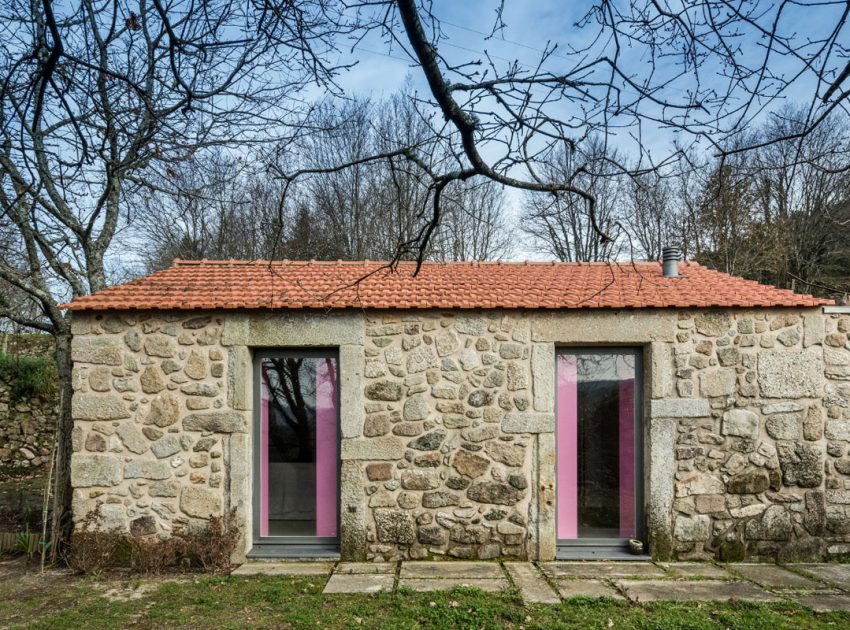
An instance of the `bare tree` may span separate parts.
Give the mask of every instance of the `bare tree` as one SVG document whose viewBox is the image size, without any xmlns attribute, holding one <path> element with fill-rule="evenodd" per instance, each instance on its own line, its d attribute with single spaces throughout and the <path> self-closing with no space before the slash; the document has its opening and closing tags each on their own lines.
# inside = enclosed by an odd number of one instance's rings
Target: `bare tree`
<svg viewBox="0 0 850 630">
<path fill-rule="evenodd" d="M 70 318 L 60 305 L 69 298 L 102 289 L 108 284 L 107 252 L 121 226 L 132 217 L 126 202 L 146 190 L 179 185 L 176 165 L 210 148 L 231 146 L 281 135 L 281 121 L 287 118 L 287 95 L 296 92 L 308 81 L 332 81 L 334 69 L 325 62 L 334 35 L 346 28 L 322 0 L 277 5 L 211 1 L 200 3 L 153 0 L 102 2 L 83 0 L 73 5 L 56 5 L 50 0 L 29 3 L 3 0 L 0 45 L 0 216 L 10 237 L 0 258 L 0 278 L 26 295 L 24 304 L 0 303 L 0 316 L 55 335 L 61 384 L 54 536 L 68 520 L 70 497 Z"/>
<path fill-rule="evenodd" d="M 556 192 L 546 195 L 526 193 L 521 228 L 542 250 L 562 261 L 599 261 L 608 259 L 619 251 L 613 234 L 622 232 L 623 199 L 625 180 L 624 173 L 617 165 L 621 159 L 618 153 L 607 146 L 601 137 L 596 136 L 574 146 L 560 145 L 555 148 L 551 157 L 539 170 L 541 176 L 548 181 L 571 180 L 593 197 L 593 217 L 589 213 L 588 198 L 564 192 Z M 599 230 L 610 236 L 603 239 L 599 238 Z"/>
<path fill-rule="evenodd" d="M 432 195 L 425 225 L 399 247 L 395 259 L 414 257 L 422 261 L 442 216 L 444 195 L 453 183 L 480 177 L 527 192 L 573 196 L 582 200 L 593 232 L 603 245 L 614 239 L 597 220 L 596 196 L 581 183 L 582 171 L 546 175 L 545 165 L 556 150 L 567 150 L 596 134 L 618 144 L 631 141 L 636 148 L 618 168 L 634 175 L 658 168 L 681 156 L 678 149 L 660 160 L 652 158 L 643 139 L 670 129 L 678 133 L 685 150 L 698 141 L 721 156 L 746 152 L 764 145 L 761 141 L 732 147 L 729 141 L 738 131 L 752 125 L 779 99 L 784 99 L 793 86 L 807 84 L 814 87 L 803 125 L 786 139 L 798 139 L 812 132 L 834 111 L 846 112 L 850 89 L 846 84 L 850 71 L 846 50 L 848 4 L 827 2 L 804 6 L 791 0 L 783 0 L 767 6 L 757 1 L 703 0 L 681 4 L 664 0 L 634 0 L 626 3 L 594 2 L 571 35 L 573 43 L 562 48 L 546 43 L 536 64 L 505 62 L 486 52 L 458 55 L 443 28 L 437 6 L 426 0 L 380 0 L 351 3 L 368 29 L 381 33 L 395 49 L 406 53 L 423 74 L 430 91 L 427 103 L 441 115 L 430 119 L 430 136 L 448 146 L 453 161 L 433 165 L 421 147 L 410 145 L 336 164 L 338 170 L 373 161 L 406 158 L 428 181 Z M 507 28 L 498 3 L 491 35 L 502 36 Z M 297 169 L 282 174 L 287 183 L 313 171 Z"/>
</svg>

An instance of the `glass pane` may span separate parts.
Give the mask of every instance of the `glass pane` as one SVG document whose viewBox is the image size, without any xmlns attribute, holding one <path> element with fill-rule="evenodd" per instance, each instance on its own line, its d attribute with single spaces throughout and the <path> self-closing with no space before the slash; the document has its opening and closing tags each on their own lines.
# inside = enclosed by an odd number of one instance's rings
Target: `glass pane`
<svg viewBox="0 0 850 630">
<path fill-rule="evenodd" d="M 635 450 L 635 403 L 636 353 L 628 351 L 616 352 L 601 351 L 558 354 L 558 537 L 562 539 L 581 538 L 630 538 L 636 535 Z"/>
<path fill-rule="evenodd" d="M 336 360 L 332 358 L 282 354 L 278 357 L 261 359 L 261 481 L 260 536 L 337 536 L 337 451 Z"/>
</svg>

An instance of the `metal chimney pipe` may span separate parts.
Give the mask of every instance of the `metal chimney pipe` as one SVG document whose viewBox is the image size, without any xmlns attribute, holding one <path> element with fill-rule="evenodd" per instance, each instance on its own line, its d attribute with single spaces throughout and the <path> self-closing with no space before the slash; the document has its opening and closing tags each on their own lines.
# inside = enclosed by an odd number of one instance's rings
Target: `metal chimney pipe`
<svg viewBox="0 0 850 630">
<path fill-rule="evenodd" d="M 681 277 L 678 270 L 678 264 L 681 257 L 680 249 L 676 247 L 664 247 L 662 251 L 663 277 L 672 278 L 676 278 Z"/>
</svg>

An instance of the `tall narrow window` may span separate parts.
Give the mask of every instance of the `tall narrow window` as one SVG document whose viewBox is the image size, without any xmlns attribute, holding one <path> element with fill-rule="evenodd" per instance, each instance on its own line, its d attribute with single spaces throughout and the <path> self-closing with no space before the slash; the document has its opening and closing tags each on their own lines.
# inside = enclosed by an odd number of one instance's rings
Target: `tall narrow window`
<svg viewBox="0 0 850 630">
<path fill-rule="evenodd" d="M 259 358 L 260 386 L 259 459 L 259 537 L 336 538 L 338 521 L 337 360 L 332 356 L 312 356 L 302 353 L 281 352 Z"/>
<path fill-rule="evenodd" d="M 559 540 L 584 539 L 629 539 L 639 535 L 638 474 L 636 391 L 639 355 L 636 350 L 595 350 L 560 352 L 557 356 L 557 399 L 558 411 L 557 434 L 557 528 Z"/>
</svg>

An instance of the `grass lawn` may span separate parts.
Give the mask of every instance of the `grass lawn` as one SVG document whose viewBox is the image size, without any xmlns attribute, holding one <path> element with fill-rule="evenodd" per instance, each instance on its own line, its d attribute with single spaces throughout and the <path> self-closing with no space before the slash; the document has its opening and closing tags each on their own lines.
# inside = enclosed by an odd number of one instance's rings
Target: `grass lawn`
<svg viewBox="0 0 850 630">
<path fill-rule="evenodd" d="M 488 594 L 470 588 L 441 593 L 414 593 L 322 596 L 321 591 L 327 578 L 253 576 L 249 577 L 215 577 L 184 575 L 172 578 L 132 579 L 116 577 L 82 578 L 54 572 L 44 577 L 29 572 L 13 575 L 0 564 L 0 627 L 21 627 L 86 630 L 101 628 L 323 628 L 588 628 L 737 628 L 778 630 L 784 628 L 850 628 L 850 613 L 816 614 L 799 606 L 783 604 L 705 603 L 681 604 L 665 603 L 637 606 L 610 599 L 573 599 L 556 606 L 532 605 L 524 606 L 517 593 Z"/>
</svg>

